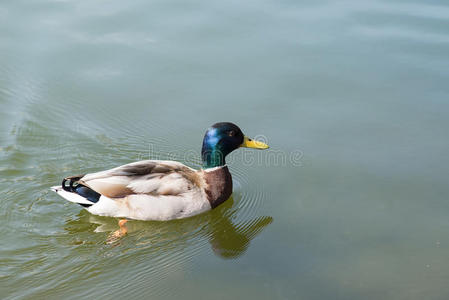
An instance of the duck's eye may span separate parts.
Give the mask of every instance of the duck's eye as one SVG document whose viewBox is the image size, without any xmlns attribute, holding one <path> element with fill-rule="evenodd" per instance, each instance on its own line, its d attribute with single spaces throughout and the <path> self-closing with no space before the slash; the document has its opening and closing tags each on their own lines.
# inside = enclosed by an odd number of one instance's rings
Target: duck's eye
<svg viewBox="0 0 449 300">
<path fill-rule="evenodd" d="M 235 136 L 235 131 L 232 130 L 228 132 L 228 136 L 232 137 Z"/>
</svg>

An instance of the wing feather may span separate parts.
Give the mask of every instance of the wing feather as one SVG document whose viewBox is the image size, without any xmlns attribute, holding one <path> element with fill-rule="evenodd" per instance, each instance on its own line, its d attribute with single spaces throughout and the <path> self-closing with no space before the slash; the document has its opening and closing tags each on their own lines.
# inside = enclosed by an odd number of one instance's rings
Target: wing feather
<svg viewBox="0 0 449 300">
<path fill-rule="evenodd" d="M 148 160 L 125 165 L 112 169 L 100 172 L 88 174 L 81 178 L 80 182 L 101 194 L 113 198 L 121 198 L 133 194 L 171 195 L 178 195 L 193 189 L 198 182 L 196 171 L 180 163 L 171 161 Z"/>
</svg>

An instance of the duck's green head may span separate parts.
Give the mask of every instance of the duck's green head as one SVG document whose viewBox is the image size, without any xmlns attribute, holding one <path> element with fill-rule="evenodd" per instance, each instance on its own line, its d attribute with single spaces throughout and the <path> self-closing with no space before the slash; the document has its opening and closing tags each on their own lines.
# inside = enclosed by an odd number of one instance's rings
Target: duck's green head
<svg viewBox="0 0 449 300">
<path fill-rule="evenodd" d="M 211 168 L 225 165 L 225 157 L 234 150 L 240 147 L 243 147 L 259 149 L 265 149 L 270 148 L 265 143 L 259 142 L 246 137 L 242 132 L 239 127 L 232 123 L 226 122 L 221 122 L 213 125 L 207 130 L 203 140 L 202 152 L 203 168 Z"/>
</svg>

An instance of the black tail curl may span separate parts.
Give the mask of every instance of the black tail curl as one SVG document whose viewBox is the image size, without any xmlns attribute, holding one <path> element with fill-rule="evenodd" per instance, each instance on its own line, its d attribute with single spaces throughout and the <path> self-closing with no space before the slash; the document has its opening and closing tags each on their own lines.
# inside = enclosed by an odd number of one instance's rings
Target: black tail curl
<svg viewBox="0 0 449 300">
<path fill-rule="evenodd" d="M 68 192 L 76 192 L 75 190 L 79 183 L 77 182 L 85 175 L 78 175 L 76 176 L 71 176 L 64 178 L 62 182 L 62 189 Z"/>
<path fill-rule="evenodd" d="M 98 202 L 101 196 L 101 194 L 100 194 L 88 187 L 79 182 L 79 180 L 85 175 L 80 175 L 76 176 L 72 176 L 64 178 L 62 182 L 62 189 L 68 192 L 75 193 L 88 200 L 92 202 L 92 204 L 78 203 L 80 205 L 87 208 L 94 204 Z"/>
</svg>

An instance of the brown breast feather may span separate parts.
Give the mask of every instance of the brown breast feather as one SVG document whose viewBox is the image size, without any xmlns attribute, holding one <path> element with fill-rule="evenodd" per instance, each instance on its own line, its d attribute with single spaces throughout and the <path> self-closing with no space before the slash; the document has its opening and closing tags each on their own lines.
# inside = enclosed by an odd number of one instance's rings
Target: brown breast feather
<svg viewBox="0 0 449 300">
<path fill-rule="evenodd" d="M 206 194 L 212 208 L 216 207 L 225 201 L 231 196 L 232 192 L 232 178 L 227 166 L 211 171 L 203 172 L 203 177 L 205 181 L 206 185 L 205 190 Z"/>
</svg>

